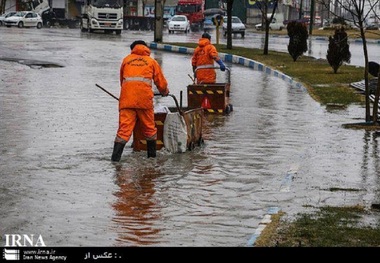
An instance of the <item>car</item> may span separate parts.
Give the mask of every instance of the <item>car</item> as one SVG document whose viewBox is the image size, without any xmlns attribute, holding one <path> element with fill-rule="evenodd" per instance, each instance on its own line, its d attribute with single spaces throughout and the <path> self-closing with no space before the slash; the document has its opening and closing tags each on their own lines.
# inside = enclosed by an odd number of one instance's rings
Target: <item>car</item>
<svg viewBox="0 0 380 263">
<path fill-rule="evenodd" d="M 164 16 L 164 25 L 162 26 L 167 27 L 168 25 L 168 24 L 172 18 L 172 16 L 169 16 L 165 18 Z"/>
<path fill-rule="evenodd" d="M 204 31 L 213 30 L 216 28 L 216 27 L 213 22 L 213 19 L 214 15 L 207 15 L 207 17 L 206 15 L 203 23 L 203 27 Z"/>
<path fill-rule="evenodd" d="M 283 24 L 276 23 L 275 18 L 271 21 L 273 22 L 269 25 L 269 29 L 272 30 L 281 30 L 285 28 L 285 25 Z M 262 24 L 260 23 L 261 24 L 256 24 L 255 26 L 256 30 L 262 30 Z"/>
<path fill-rule="evenodd" d="M 232 16 L 231 19 L 231 28 L 232 34 L 241 34 L 241 37 L 244 38 L 245 34 L 246 27 L 244 23 L 240 20 L 240 18 L 236 16 Z M 223 30 L 223 34 L 225 38 L 227 35 L 227 16 L 224 16 L 223 19 L 223 24 L 222 26 Z"/>
<path fill-rule="evenodd" d="M 3 22 L 5 19 L 6 18 L 11 16 L 17 13 L 17 11 L 10 11 L 6 13 L 5 13 L 0 16 L 0 25 L 1 27 L 4 23 Z"/>
<path fill-rule="evenodd" d="M 43 25 L 43 21 L 40 15 L 32 11 L 20 11 L 13 15 L 4 19 L 4 25 L 8 27 L 15 26 L 20 27 L 18 28 L 29 27 L 35 27 L 39 29 L 41 29 Z"/>
<path fill-rule="evenodd" d="M 281 13 L 275 13 L 269 26 L 270 31 L 271 30 L 281 30 L 285 28 L 287 28 L 286 27 L 284 23 L 284 15 Z M 262 25 L 261 23 L 255 25 L 256 30 L 262 30 Z M 308 18 L 304 18 L 300 20 L 297 21 L 304 23 L 306 23 L 307 20 L 308 22 Z M 268 14 L 267 17 L 269 20 L 272 14 Z M 288 20 L 287 22 L 289 22 Z"/>
<path fill-rule="evenodd" d="M 203 27 L 204 31 L 216 30 L 216 25 L 214 24 L 214 20 L 216 16 L 221 15 L 219 16 L 224 16 L 225 14 L 225 10 L 218 8 L 210 8 L 204 10 L 204 14 L 205 18 L 204 17 Z"/>
<path fill-rule="evenodd" d="M 205 16 L 205 18 L 203 24 L 203 29 L 206 33 L 208 31 L 215 30 L 216 28 L 216 22 L 213 22 L 218 20 L 218 16 L 222 17 L 224 17 L 218 14 L 213 14 L 215 15 L 209 15 Z M 221 25 L 222 24 L 218 25 L 221 26 Z"/>
<path fill-rule="evenodd" d="M 375 24 L 369 24 L 366 26 L 366 30 L 379 30 L 379 25 Z"/>
<path fill-rule="evenodd" d="M 180 31 L 186 33 L 190 32 L 190 23 L 188 19 L 185 15 L 174 15 L 168 22 L 168 30 L 169 34 L 172 33 L 174 33 L 176 31 Z"/>
</svg>

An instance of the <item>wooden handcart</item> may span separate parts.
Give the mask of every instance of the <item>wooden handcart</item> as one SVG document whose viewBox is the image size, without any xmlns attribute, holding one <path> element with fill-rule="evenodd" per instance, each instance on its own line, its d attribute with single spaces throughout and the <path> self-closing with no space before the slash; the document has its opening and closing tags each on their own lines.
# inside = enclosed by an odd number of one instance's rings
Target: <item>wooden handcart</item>
<svg viewBox="0 0 380 263">
<path fill-rule="evenodd" d="M 171 94 L 167 95 L 171 97 L 175 100 L 176 107 L 168 107 L 171 114 L 177 112 L 183 117 L 186 124 L 187 136 L 186 149 L 192 151 L 196 146 L 200 146 L 203 144 L 202 131 L 204 112 L 202 108 L 198 107 L 190 108 L 192 107 L 181 108 L 175 96 Z M 164 134 L 164 127 L 166 118 L 169 113 L 163 112 L 157 112 L 154 117 L 157 130 L 157 151 L 165 147 Z M 133 134 L 133 151 L 147 151 L 146 138 L 141 134 L 141 123 L 137 121 Z"/>
<path fill-rule="evenodd" d="M 193 80 L 193 84 L 187 86 L 187 102 L 189 108 L 203 108 L 206 113 L 224 114 L 228 114 L 233 111 L 233 107 L 230 103 L 230 69 L 226 68 L 226 83 L 204 83 L 196 84 L 196 75 L 197 71 L 205 69 L 219 69 L 219 67 L 209 67 L 207 68 L 197 68 L 195 71 L 195 77 Z"/>
</svg>

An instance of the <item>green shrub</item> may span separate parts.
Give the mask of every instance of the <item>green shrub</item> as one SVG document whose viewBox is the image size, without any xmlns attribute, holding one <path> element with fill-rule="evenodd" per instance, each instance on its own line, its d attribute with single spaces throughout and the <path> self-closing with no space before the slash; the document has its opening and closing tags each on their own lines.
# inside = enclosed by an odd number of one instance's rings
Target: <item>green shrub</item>
<svg viewBox="0 0 380 263">
<path fill-rule="evenodd" d="M 338 70 L 341 65 L 345 62 L 349 63 L 350 62 L 351 54 L 349 50 L 348 38 L 344 28 L 338 28 L 337 30 L 336 28 L 334 35 L 329 37 L 329 43 L 326 57 L 328 61 L 334 72 L 336 74 Z"/>
<path fill-rule="evenodd" d="M 305 24 L 300 22 L 294 21 L 292 21 L 288 23 L 287 28 L 289 39 L 288 51 L 291 56 L 293 59 L 293 61 L 296 61 L 302 54 L 308 50 L 307 46 L 308 32 Z"/>
</svg>

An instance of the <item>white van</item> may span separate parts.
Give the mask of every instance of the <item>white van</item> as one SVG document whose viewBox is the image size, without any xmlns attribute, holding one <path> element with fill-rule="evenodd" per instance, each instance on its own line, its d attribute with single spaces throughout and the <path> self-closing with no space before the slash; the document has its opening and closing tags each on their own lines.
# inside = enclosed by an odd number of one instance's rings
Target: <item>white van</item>
<svg viewBox="0 0 380 263">
<path fill-rule="evenodd" d="M 284 21 L 284 15 L 281 13 L 275 13 L 271 23 L 269 26 L 269 29 L 272 30 L 281 30 L 285 28 Z M 261 23 L 254 26 L 258 30 L 262 30 L 262 25 Z M 271 14 L 267 14 L 268 18 L 270 18 Z"/>
</svg>

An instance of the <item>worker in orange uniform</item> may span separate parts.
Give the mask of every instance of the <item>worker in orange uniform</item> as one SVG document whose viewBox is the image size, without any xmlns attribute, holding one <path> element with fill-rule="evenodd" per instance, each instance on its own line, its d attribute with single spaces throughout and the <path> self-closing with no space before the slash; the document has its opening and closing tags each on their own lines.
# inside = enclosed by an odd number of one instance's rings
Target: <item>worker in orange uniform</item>
<svg viewBox="0 0 380 263">
<path fill-rule="evenodd" d="M 216 74 L 215 69 L 211 68 L 212 69 L 206 69 L 204 68 L 214 67 L 214 60 L 218 63 L 221 71 L 225 71 L 226 68 L 223 62 L 219 57 L 215 46 L 211 44 L 211 35 L 205 32 L 199 40 L 198 46 L 194 51 L 191 62 L 192 62 L 192 67 L 195 74 L 197 80 L 197 84 L 204 83 L 216 83 Z"/>
<path fill-rule="evenodd" d="M 169 94 L 168 84 L 160 66 L 156 60 L 150 57 L 151 51 L 145 42 L 141 40 L 137 40 L 130 45 L 131 53 L 123 59 L 120 69 L 120 82 L 121 88 L 119 102 L 119 126 L 114 143 L 114 147 L 111 159 L 114 162 L 119 162 L 125 145 L 129 140 L 133 132 L 137 118 L 141 123 L 141 131 L 147 141 L 147 153 L 148 157 L 156 157 L 156 150 L 157 128 L 155 127 L 153 99 L 154 95 L 152 85 L 153 82 L 163 97 Z"/>
</svg>

